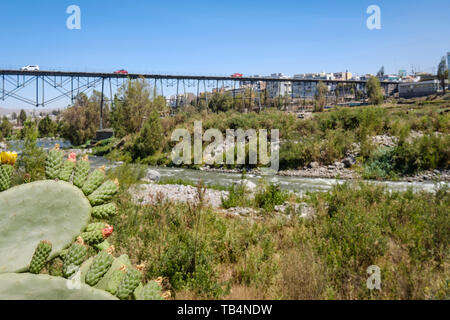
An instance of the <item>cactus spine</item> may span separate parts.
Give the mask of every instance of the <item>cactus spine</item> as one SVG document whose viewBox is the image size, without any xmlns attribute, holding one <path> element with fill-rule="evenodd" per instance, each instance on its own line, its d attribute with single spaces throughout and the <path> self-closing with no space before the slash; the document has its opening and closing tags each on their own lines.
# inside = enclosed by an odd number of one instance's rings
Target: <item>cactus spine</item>
<svg viewBox="0 0 450 320">
<path fill-rule="evenodd" d="M 30 272 L 35 274 L 39 274 L 44 267 L 50 254 L 52 249 L 52 245 L 51 242 L 47 241 L 44 240 L 39 243 L 33 256 L 31 261 L 29 270 Z"/>
</svg>

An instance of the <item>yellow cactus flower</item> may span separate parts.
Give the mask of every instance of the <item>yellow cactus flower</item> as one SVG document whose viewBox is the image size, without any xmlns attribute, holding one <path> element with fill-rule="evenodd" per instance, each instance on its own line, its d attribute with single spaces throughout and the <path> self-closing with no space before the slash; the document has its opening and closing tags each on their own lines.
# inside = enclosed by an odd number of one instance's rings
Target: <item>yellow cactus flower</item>
<svg viewBox="0 0 450 320">
<path fill-rule="evenodd" d="M 14 165 L 17 159 L 17 153 L 13 152 L 2 152 L 0 155 L 0 160 L 1 164 L 5 164 Z"/>
</svg>

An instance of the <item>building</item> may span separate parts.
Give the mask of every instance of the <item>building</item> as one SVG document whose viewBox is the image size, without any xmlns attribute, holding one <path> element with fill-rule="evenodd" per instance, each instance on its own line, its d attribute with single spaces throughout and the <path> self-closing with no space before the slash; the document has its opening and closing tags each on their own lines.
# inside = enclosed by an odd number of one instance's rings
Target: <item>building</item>
<svg viewBox="0 0 450 320">
<path fill-rule="evenodd" d="M 398 75 L 400 78 L 403 78 L 407 76 L 407 71 L 405 70 L 399 70 Z"/>
<path fill-rule="evenodd" d="M 292 85 L 292 94 L 294 98 L 310 98 L 315 96 L 318 82 L 294 82 Z M 307 80 L 324 80 L 322 81 L 331 80 L 335 80 L 335 74 L 322 72 L 321 73 L 298 74 L 293 76 L 294 79 Z M 328 85 L 328 91 L 332 90 L 331 85 Z"/>
<path fill-rule="evenodd" d="M 290 95 L 292 92 L 292 83 L 288 81 L 268 81 L 266 84 L 266 89 L 268 93 L 268 95 L 272 98 L 280 96 Z M 281 73 L 274 73 L 276 74 L 272 74 L 268 77 L 272 78 L 279 79 L 288 79 L 289 77 Z"/>
<path fill-rule="evenodd" d="M 432 80 L 428 81 L 413 82 L 401 83 L 399 85 L 399 98 L 410 98 L 426 96 L 430 95 L 435 94 L 439 91 L 440 87 L 438 80 Z"/>
</svg>

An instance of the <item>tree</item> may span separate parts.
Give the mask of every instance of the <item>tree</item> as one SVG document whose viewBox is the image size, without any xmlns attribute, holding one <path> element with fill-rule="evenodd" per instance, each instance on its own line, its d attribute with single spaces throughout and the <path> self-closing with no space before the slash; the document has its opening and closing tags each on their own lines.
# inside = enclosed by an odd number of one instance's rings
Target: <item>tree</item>
<svg viewBox="0 0 450 320">
<path fill-rule="evenodd" d="M 100 117 L 100 113 L 101 93 L 97 91 L 94 91 L 89 99 L 86 94 L 82 93 L 76 97 L 76 100 L 73 106 L 65 110 L 62 114 L 62 118 L 63 124 L 61 130 L 61 135 L 75 145 L 80 145 L 85 143 L 90 139 L 94 138 L 96 132 L 99 127 Z M 105 103 L 103 111 L 103 123 L 105 127 L 109 124 L 109 105 Z"/>
<path fill-rule="evenodd" d="M 448 79 L 449 75 L 449 71 L 447 66 L 445 57 L 442 57 L 441 61 L 438 66 L 438 71 L 437 76 L 443 89 L 443 92 L 445 96 L 446 90 L 446 80 Z"/>
<path fill-rule="evenodd" d="M 315 99 L 314 112 L 321 112 L 323 111 L 326 104 L 326 95 L 328 92 L 328 87 L 321 81 L 320 81 L 317 86 L 315 95 Z"/>
<path fill-rule="evenodd" d="M 164 134 L 159 113 L 155 108 L 150 114 L 148 119 L 141 130 L 132 147 L 132 155 L 133 159 L 143 159 L 154 154 L 156 152 L 162 147 L 164 139 Z"/>
<path fill-rule="evenodd" d="M 12 115 L 12 120 L 16 120 L 17 119 L 17 115 L 16 112 L 13 112 Z"/>
<path fill-rule="evenodd" d="M 2 121 L 0 125 L 0 133 L 2 137 L 7 138 L 11 135 L 12 131 L 12 124 L 11 124 L 6 116 L 3 116 Z"/>
<path fill-rule="evenodd" d="M 233 101 L 232 97 L 228 94 L 227 94 L 216 92 L 213 96 L 209 102 L 209 109 L 213 112 L 225 112 L 233 108 Z"/>
<path fill-rule="evenodd" d="M 38 129 L 40 137 L 53 136 L 56 130 L 56 124 L 52 121 L 48 115 L 47 115 L 39 122 Z"/>
<path fill-rule="evenodd" d="M 22 109 L 21 109 L 18 119 L 18 124 L 19 126 L 23 126 L 26 120 L 27 120 L 27 116 L 24 110 Z"/>
<path fill-rule="evenodd" d="M 114 105 L 111 112 L 111 122 L 117 136 L 122 137 L 128 134 L 137 133 L 141 129 L 146 118 L 148 118 L 153 109 L 154 109 L 160 112 L 165 110 L 166 108 L 165 98 L 157 96 L 156 90 L 152 90 L 149 84 L 143 79 L 130 80 L 122 87 L 120 88 L 114 100 Z"/>
<path fill-rule="evenodd" d="M 384 97 L 381 88 L 380 82 L 378 78 L 376 77 L 371 77 L 367 83 L 367 92 L 369 99 L 369 103 L 375 105 L 379 105 L 383 103 L 384 101 Z"/>
<path fill-rule="evenodd" d="M 24 166 L 26 173 L 30 174 L 31 181 L 42 179 L 44 176 L 45 161 L 46 155 L 43 149 L 37 146 L 38 131 L 34 122 L 30 120 L 26 120 L 20 132 L 20 138 L 24 140 L 24 144 L 21 156 L 20 155 L 19 161 L 21 166 Z"/>
</svg>

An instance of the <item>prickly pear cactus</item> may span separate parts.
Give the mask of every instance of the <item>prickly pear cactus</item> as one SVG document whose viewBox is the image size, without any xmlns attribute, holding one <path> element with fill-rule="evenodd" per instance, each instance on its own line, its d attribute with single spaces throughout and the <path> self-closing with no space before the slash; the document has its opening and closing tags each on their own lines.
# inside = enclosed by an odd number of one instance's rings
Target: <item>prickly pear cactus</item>
<svg viewBox="0 0 450 320">
<path fill-rule="evenodd" d="M 57 144 L 54 148 L 50 150 L 46 159 L 45 172 L 47 178 L 50 179 L 58 179 L 60 171 L 63 165 L 63 159 L 64 155 L 62 151 L 59 149 L 59 145 Z"/>
<path fill-rule="evenodd" d="M 102 229 L 96 229 L 92 231 L 87 231 L 82 233 L 81 236 L 84 241 L 89 244 L 92 245 L 100 244 L 101 243 L 105 240 L 111 235 L 113 231 L 113 227 L 108 225 L 107 225 Z"/>
<path fill-rule="evenodd" d="M 164 300 L 164 298 L 162 295 L 162 289 L 161 285 L 157 282 L 153 280 L 149 282 L 144 286 L 140 285 L 139 286 L 135 291 L 134 294 L 136 300 Z"/>
<path fill-rule="evenodd" d="M 105 291 L 96 289 L 82 283 L 75 290 L 68 285 L 68 281 L 63 278 L 44 275 L 35 275 L 27 273 L 24 274 L 10 273 L 0 274 L 0 300 L 117 300 L 117 298 Z"/>
<path fill-rule="evenodd" d="M 90 213 L 92 209 L 87 199 L 80 190 L 69 183 L 61 181 L 48 181 L 35 182 L 14 187 L 10 189 L 0 193 L 0 258 L 0 273 L 11 272 L 22 272 L 27 270 L 37 244 L 44 239 L 50 241 L 53 245 L 53 252 L 51 258 L 58 255 L 60 251 L 69 245 L 85 228 L 91 218 Z"/>
<path fill-rule="evenodd" d="M 102 168 L 94 170 L 88 177 L 86 181 L 82 186 L 82 190 L 86 196 L 90 195 L 93 192 L 99 187 L 101 186 L 105 179 L 105 174 L 103 166 Z"/>
<path fill-rule="evenodd" d="M 86 181 L 87 178 L 90 170 L 90 163 L 88 160 L 88 158 L 86 154 L 81 160 L 77 162 L 74 171 L 73 180 L 73 184 L 78 187 L 81 188 Z"/>
<path fill-rule="evenodd" d="M 112 200 L 112 199 L 118 191 L 118 184 L 117 180 L 115 181 L 114 181 L 109 180 L 105 182 L 99 187 L 91 194 L 88 197 L 88 198 L 92 206 L 102 205 Z"/>
<path fill-rule="evenodd" d="M 68 278 L 71 276 L 77 271 L 77 267 L 81 265 L 85 259 L 87 254 L 87 248 L 83 245 L 79 243 L 74 243 L 69 248 L 67 253 L 64 257 L 63 270 L 63 277 Z"/>
<path fill-rule="evenodd" d="M 140 283 L 142 279 L 142 274 L 139 270 L 132 268 L 128 270 L 127 271 L 127 272 L 125 276 L 124 276 L 117 289 L 116 295 L 119 299 L 124 300 L 128 299 L 130 296 L 138 286 Z"/>
<path fill-rule="evenodd" d="M 30 272 L 35 274 L 39 274 L 44 267 L 50 254 L 52 249 L 52 245 L 51 242 L 43 240 L 39 243 L 33 256 L 30 265 L 30 269 L 29 267 Z"/>
<path fill-rule="evenodd" d="M 132 268 L 132 265 L 127 255 L 121 255 L 120 257 L 116 258 L 108 271 L 97 284 L 95 287 L 99 289 L 105 290 L 113 294 L 115 294 L 120 283 L 127 271 L 127 270 Z"/>
<path fill-rule="evenodd" d="M 10 165 L 0 165 L 0 192 L 7 190 L 10 187 L 11 179 L 13 171 L 13 167 Z"/>
<path fill-rule="evenodd" d="M 75 167 L 76 159 L 76 155 L 75 153 L 71 153 L 69 156 L 69 159 L 65 161 L 64 162 L 59 172 L 58 177 L 59 179 L 64 181 L 69 182 L 70 179 L 72 175 L 72 173 Z"/>
<path fill-rule="evenodd" d="M 113 203 L 109 203 L 103 205 L 95 206 L 92 211 L 92 215 L 94 218 L 101 219 L 106 219 L 111 217 L 117 215 L 117 208 L 115 204 Z"/>
<path fill-rule="evenodd" d="M 112 180 L 102 186 L 105 179 L 104 170 L 95 170 L 88 178 L 85 170 L 89 171 L 89 161 L 85 158 L 76 163 L 76 154 L 70 154 L 68 159 L 64 162 L 63 153 L 57 146 L 48 153 L 45 170 L 47 178 L 56 180 L 38 181 L 14 187 L 0 193 L 0 258 L 0 273 L 15 272 L 23 272 L 27 270 L 37 244 L 44 239 L 50 241 L 53 245 L 53 249 L 50 259 L 60 255 L 61 251 L 67 248 L 86 228 L 90 219 L 93 210 L 103 217 L 115 213 L 115 207 L 112 203 L 108 203 L 117 192 L 117 186 Z M 86 242 L 96 245 L 102 242 L 112 233 L 113 227 L 108 229 L 96 230 L 85 233 Z M 63 180 L 70 180 L 73 171 L 73 179 L 80 185 L 83 179 L 84 192 L 77 186 Z M 6 163 L 10 166 L 11 162 L 9 155 Z M 103 204 L 101 208 L 97 208 L 96 204 Z M 86 197 L 92 194 L 92 200 Z M 93 209 L 90 201 L 95 204 Z M 0 172 L 0 186 L 2 181 Z"/>
<path fill-rule="evenodd" d="M 111 266 L 114 260 L 113 256 L 102 250 L 94 259 L 86 275 L 86 284 L 93 286 L 95 286 L 109 269 Z"/>
</svg>

